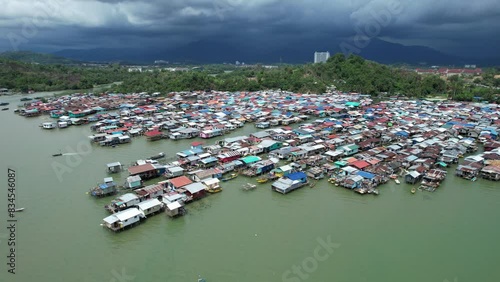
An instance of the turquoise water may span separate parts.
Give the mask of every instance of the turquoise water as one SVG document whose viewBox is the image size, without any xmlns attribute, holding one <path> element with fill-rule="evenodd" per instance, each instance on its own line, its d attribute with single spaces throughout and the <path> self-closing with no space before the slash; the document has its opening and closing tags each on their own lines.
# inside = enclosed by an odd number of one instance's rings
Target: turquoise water
<svg viewBox="0 0 500 282">
<path fill-rule="evenodd" d="M 256 180 L 240 177 L 222 184 L 224 191 L 188 206 L 189 213 L 184 217 L 173 220 L 160 214 L 125 232 L 114 234 L 99 225 L 108 214 L 103 208 L 112 198 L 94 199 L 84 194 L 105 176 L 105 163 L 118 161 L 125 164 L 163 151 L 171 156 L 181 150 L 187 149 L 193 140 L 148 142 L 143 139 L 134 139 L 132 143 L 114 148 L 90 147 L 87 136 L 91 134 L 87 126 L 47 131 L 37 127 L 46 117 L 27 119 L 13 114 L 12 110 L 0 112 L 2 133 L 0 191 L 0 281 L 195 281 L 201 274 L 208 282 L 241 281 L 394 281 L 417 282 L 500 281 L 500 271 L 496 266 L 500 258 L 500 225 L 498 221 L 500 197 L 500 184 L 483 180 L 472 182 L 457 178 L 450 174 L 438 191 L 410 193 L 411 186 L 391 182 L 380 188 L 380 195 L 359 195 L 321 180 L 313 189 L 307 187 L 286 195 L 270 192 L 270 184 L 262 184 L 254 191 L 241 191 L 242 184 Z M 17 205 L 27 209 L 17 215 L 17 262 L 15 275 L 7 273 L 7 187 L 6 170 L 8 166 L 16 168 Z M 234 136 L 251 133 L 255 128 L 248 126 L 230 134 Z M 84 153 L 54 158 L 50 156 L 60 151 Z M 324 250 L 320 241 L 332 241 L 331 253 Z M 0 97 L 2 101 L 19 101 L 17 97 Z M 121 184 L 126 176 L 125 172 L 114 179 Z M 316 249 L 321 251 L 321 259 L 315 258 Z"/>
</svg>

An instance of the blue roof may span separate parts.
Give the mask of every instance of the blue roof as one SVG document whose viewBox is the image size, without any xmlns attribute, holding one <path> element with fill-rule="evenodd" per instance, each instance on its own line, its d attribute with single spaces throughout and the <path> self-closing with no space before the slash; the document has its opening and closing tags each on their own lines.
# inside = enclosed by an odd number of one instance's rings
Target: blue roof
<svg viewBox="0 0 500 282">
<path fill-rule="evenodd" d="M 307 176 L 304 172 L 296 172 L 294 173 L 288 174 L 287 177 L 288 178 L 292 180 L 300 180 L 308 177 Z"/>
<path fill-rule="evenodd" d="M 207 163 L 215 162 L 219 160 L 218 159 L 212 156 L 213 157 L 209 157 L 201 160 L 201 162 L 206 164 Z"/>
<path fill-rule="evenodd" d="M 368 179 L 372 179 L 376 176 L 373 174 L 368 172 L 362 171 L 357 171 L 356 174 L 364 178 Z"/>
<path fill-rule="evenodd" d="M 196 154 L 202 153 L 204 152 L 203 148 L 199 147 L 195 147 L 190 150 Z"/>
<path fill-rule="evenodd" d="M 406 132 L 404 131 L 403 131 L 396 132 L 396 135 L 403 136 L 408 136 L 410 135 Z"/>
<path fill-rule="evenodd" d="M 179 152 L 183 154 L 185 155 L 188 156 L 194 155 L 194 152 L 190 150 L 185 150 L 183 151 Z"/>
<path fill-rule="evenodd" d="M 103 183 L 99 184 L 99 188 L 103 190 L 107 189 L 116 185 L 113 181 L 112 183 L 108 184 L 109 183 Z"/>
</svg>

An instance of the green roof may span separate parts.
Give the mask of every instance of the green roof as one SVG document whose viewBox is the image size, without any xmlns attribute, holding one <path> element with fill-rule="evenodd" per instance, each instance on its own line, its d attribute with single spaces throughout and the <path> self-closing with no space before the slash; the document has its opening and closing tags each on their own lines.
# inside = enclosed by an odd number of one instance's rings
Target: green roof
<svg viewBox="0 0 500 282">
<path fill-rule="evenodd" d="M 246 164 L 253 163 L 257 162 L 261 160 L 261 158 L 257 156 L 248 156 L 241 159 L 241 161 L 242 161 Z"/>
<path fill-rule="evenodd" d="M 360 103 L 358 102 L 346 102 L 345 105 L 348 106 L 355 107 L 359 107 L 360 105 Z"/>
<path fill-rule="evenodd" d="M 359 146 L 354 144 L 350 144 L 352 145 L 348 145 L 346 146 L 352 150 L 356 150 L 359 149 Z"/>
</svg>

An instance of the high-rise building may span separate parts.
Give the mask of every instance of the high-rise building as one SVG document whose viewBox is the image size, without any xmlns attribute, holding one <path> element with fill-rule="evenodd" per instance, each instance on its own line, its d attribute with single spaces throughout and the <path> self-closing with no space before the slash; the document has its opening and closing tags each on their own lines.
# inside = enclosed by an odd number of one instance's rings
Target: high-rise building
<svg viewBox="0 0 500 282">
<path fill-rule="evenodd" d="M 314 63 L 317 63 L 326 62 L 330 56 L 330 54 L 327 50 L 327 52 L 315 52 L 314 55 Z"/>
</svg>

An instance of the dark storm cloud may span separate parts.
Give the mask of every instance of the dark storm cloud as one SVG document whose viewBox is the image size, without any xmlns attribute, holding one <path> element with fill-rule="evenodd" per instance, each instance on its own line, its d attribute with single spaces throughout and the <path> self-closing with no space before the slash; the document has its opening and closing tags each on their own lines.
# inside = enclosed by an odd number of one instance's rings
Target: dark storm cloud
<svg viewBox="0 0 500 282">
<path fill-rule="evenodd" d="M 349 1 L 331 0 L 301 0 L 289 1 L 267 0 L 171 0 L 167 1 L 153 0 L 88 0 L 84 1 L 56 0 L 38 0 L 16 1 L 0 0 L 4 11 L 0 15 L 0 33 L 8 35 L 0 44 L 0 49 L 10 49 L 13 37 L 17 36 L 25 39 L 20 46 L 26 48 L 66 48 L 117 47 L 126 44 L 131 47 L 153 47 L 159 44 L 174 46 L 209 38 L 219 40 L 236 42 L 249 41 L 279 46 L 315 38 L 336 39 L 341 40 L 354 36 L 358 30 L 374 22 L 379 17 L 389 14 L 390 22 L 380 27 L 376 36 L 396 42 L 423 45 L 457 53 L 474 47 L 483 48 L 486 42 L 498 43 L 497 30 L 500 25 L 500 7 L 495 0 L 466 1 L 462 0 L 445 0 L 397 1 L 400 8 L 396 13 L 389 11 L 396 0 L 353 0 Z M 31 23 L 36 32 L 25 36 L 22 31 Z"/>
</svg>

